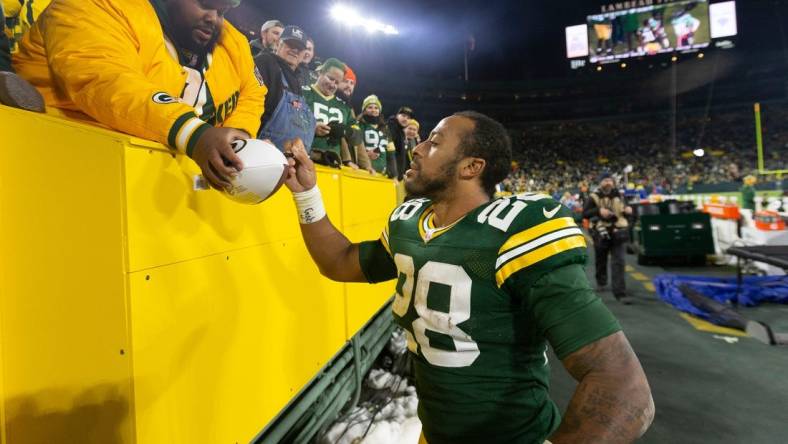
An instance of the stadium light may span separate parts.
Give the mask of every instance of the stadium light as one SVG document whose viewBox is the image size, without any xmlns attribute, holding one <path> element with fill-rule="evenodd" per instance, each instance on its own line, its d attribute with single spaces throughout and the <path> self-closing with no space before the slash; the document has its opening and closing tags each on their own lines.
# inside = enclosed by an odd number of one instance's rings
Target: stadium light
<svg viewBox="0 0 788 444">
<path fill-rule="evenodd" d="M 348 25 L 355 26 L 360 23 L 362 19 L 357 11 L 344 5 L 338 4 L 333 6 L 331 10 L 331 14 L 332 18 L 336 20 L 344 23 Z"/>
<path fill-rule="evenodd" d="M 383 23 L 375 19 L 362 17 L 359 12 L 345 5 L 337 4 L 331 8 L 330 13 L 331 17 L 338 22 L 351 27 L 363 28 L 370 34 L 381 32 L 387 35 L 398 35 L 399 31 L 394 26 Z"/>
<path fill-rule="evenodd" d="M 705 150 L 701 148 L 700 148 L 693 150 L 693 154 L 697 157 L 703 157 L 705 154 Z"/>
</svg>

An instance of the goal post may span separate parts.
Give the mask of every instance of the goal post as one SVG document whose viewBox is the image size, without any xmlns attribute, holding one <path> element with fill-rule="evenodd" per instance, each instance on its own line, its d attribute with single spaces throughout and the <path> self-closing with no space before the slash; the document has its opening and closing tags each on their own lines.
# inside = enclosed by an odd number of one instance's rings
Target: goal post
<svg viewBox="0 0 788 444">
<path fill-rule="evenodd" d="M 776 175 L 780 177 L 785 174 L 788 174 L 788 169 L 782 169 L 772 170 L 766 168 L 763 143 L 763 137 L 761 117 L 761 107 L 760 103 L 755 103 L 754 106 L 755 128 L 758 169 L 758 173 L 762 175 Z"/>
</svg>

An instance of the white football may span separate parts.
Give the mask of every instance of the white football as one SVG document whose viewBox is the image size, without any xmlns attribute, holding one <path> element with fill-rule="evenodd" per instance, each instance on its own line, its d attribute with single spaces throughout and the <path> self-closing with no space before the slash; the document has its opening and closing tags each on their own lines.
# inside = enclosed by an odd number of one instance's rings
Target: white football
<svg viewBox="0 0 788 444">
<path fill-rule="evenodd" d="M 279 189 L 286 179 L 288 163 L 286 158 L 281 151 L 272 144 L 268 142 L 256 139 L 249 139 L 245 140 L 237 140 L 230 144 L 243 163 L 244 169 L 231 181 L 232 187 L 224 193 L 231 199 L 237 202 L 247 204 L 259 204 L 271 196 Z"/>
</svg>

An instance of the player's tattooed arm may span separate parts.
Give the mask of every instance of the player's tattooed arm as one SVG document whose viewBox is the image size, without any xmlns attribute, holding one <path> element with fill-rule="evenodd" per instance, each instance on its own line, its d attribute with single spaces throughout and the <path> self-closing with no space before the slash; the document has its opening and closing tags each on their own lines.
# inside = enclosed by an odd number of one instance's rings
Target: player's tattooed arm
<svg viewBox="0 0 788 444">
<path fill-rule="evenodd" d="M 619 332 L 594 342 L 569 355 L 562 361 L 566 369 L 579 383 L 571 400 L 559 429 L 548 439 L 553 443 L 631 443 L 644 434 L 654 418 L 655 409 L 648 382 L 636 355 L 622 332 Z"/>
</svg>

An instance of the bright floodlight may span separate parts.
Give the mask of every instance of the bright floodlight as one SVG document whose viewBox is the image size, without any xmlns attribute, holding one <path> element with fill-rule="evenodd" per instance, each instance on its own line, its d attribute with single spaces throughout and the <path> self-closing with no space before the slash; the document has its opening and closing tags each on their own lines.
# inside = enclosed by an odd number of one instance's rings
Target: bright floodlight
<svg viewBox="0 0 788 444">
<path fill-rule="evenodd" d="M 331 15 L 333 19 L 351 26 L 355 26 L 363 21 L 358 12 L 351 8 L 340 4 L 338 4 L 331 8 Z"/>
<path fill-rule="evenodd" d="M 697 157 L 703 157 L 705 154 L 705 150 L 701 148 L 693 150 L 693 154 Z"/>
<path fill-rule="evenodd" d="M 364 29 L 370 34 L 381 32 L 388 35 L 398 35 L 399 31 L 394 26 L 382 23 L 377 20 L 369 18 L 364 18 L 355 10 L 347 6 L 340 4 L 336 4 L 331 9 L 330 14 L 333 19 L 345 25 L 353 27 L 359 27 Z"/>
</svg>

